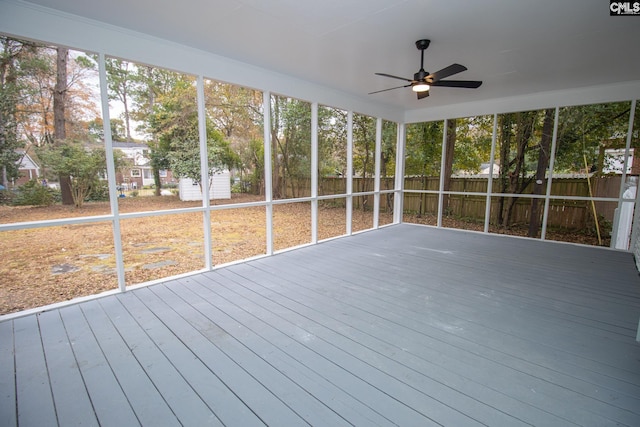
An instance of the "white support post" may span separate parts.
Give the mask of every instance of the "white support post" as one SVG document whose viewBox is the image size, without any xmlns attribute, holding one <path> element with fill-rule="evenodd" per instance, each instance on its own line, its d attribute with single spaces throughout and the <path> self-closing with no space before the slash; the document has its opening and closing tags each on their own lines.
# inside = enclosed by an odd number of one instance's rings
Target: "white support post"
<svg viewBox="0 0 640 427">
<path fill-rule="evenodd" d="M 270 108 L 271 104 L 270 100 L 271 96 L 270 92 L 263 92 L 263 117 L 264 127 L 263 131 L 264 141 L 264 177 L 265 187 L 266 209 L 266 255 L 273 255 L 273 221 L 272 170 L 271 135 L 271 121 Z"/>
<path fill-rule="evenodd" d="M 497 114 L 494 114 L 494 118 L 492 136 L 492 142 L 490 154 L 490 166 L 487 187 L 487 191 L 485 211 L 484 234 L 489 232 L 490 219 L 492 200 L 493 171 L 495 162 L 495 152 L 497 137 L 497 128 L 498 118 Z"/>
<path fill-rule="evenodd" d="M 204 209 L 203 213 L 205 269 L 210 270 L 213 268 L 212 257 L 212 240 L 211 223 L 210 200 L 210 170 L 208 159 L 206 121 L 205 103 L 204 80 L 203 76 L 198 76 L 197 81 L 197 97 L 198 123 L 200 154 L 202 200 Z"/>
<path fill-rule="evenodd" d="M 379 227 L 380 195 L 381 158 L 382 136 L 382 125 L 383 121 L 382 118 L 377 118 L 376 125 L 375 157 L 374 176 L 374 197 L 373 228 L 376 229 Z"/>
<path fill-rule="evenodd" d="M 555 111 L 553 132 L 549 162 L 548 176 L 543 215 L 541 234 L 541 240 L 545 240 L 546 236 L 547 224 L 550 205 L 550 201 L 553 179 L 553 172 L 555 164 L 555 158 L 557 143 L 557 136 L 559 121 L 559 107 L 556 107 Z"/>
<path fill-rule="evenodd" d="M 311 204 L 311 240 L 314 245 L 318 240 L 318 103 L 314 102 L 311 106 L 311 189 L 311 195 L 312 199 Z"/>
<path fill-rule="evenodd" d="M 640 188 L 637 188 L 636 193 L 636 197 L 634 205 L 634 210 L 632 231 L 630 239 L 630 246 L 629 250 L 633 253 L 636 263 L 636 267 L 640 272 L 640 244 L 638 241 L 640 238 L 639 233 L 640 235 Z M 640 182 L 638 182 L 638 186 L 640 187 Z"/>
<path fill-rule="evenodd" d="M 124 263 L 118 203 L 118 193 L 115 178 L 115 165 L 113 151 L 110 116 L 108 89 L 106 73 L 105 55 L 101 52 L 98 57 L 101 105 L 103 118 L 103 126 L 105 145 L 108 187 L 109 189 L 109 198 L 111 207 L 115 257 L 116 263 L 116 270 L 118 285 L 118 289 L 123 293 L 126 289 L 126 284 L 124 270 Z"/>
<path fill-rule="evenodd" d="M 406 129 L 405 123 L 399 124 L 397 130 L 396 154 L 395 187 L 394 191 L 393 218 L 394 224 L 398 224 L 403 222 L 404 183 L 405 159 Z"/>
<path fill-rule="evenodd" d="M 629 160 L 634 123 L 636 104 L 636 100 L 634 99 L 631 104 L 630 112 L 627 135 L 622 174 L 618 202 L 616 219 L 613 225 L 613 232 L 611 236 L 611 240 L 610 247 L 615 248 L 618 240 L 618 235 L 620 231 L 620 224 L 622 208 L 624 203 L 632 203 L 624 200 L 625 187 L 627 176 L 627 166 Z M 628 246 L 627 248 L 617 248 L 620 249 L 628 250 Z M 637 188 L 635 192 L 639 192 Z"/>
<path fill-rule="evenodd" d="M 347 116 L 347 155 L 346 186 L 346 235 L 352 235 L 352 222 L 353 200 L 353 111 L 348 111 Z"/>
<path fill-rule="evenodd" d="M 448 119 L 445 119 L 443 126 L 443 137 L 441 151 L 441 157 L 440 178 L 439 185 L 438 202 L 437 225 L 438 228 L 442 227 L 443 208 L 444 196 L 444 190 L 445 178 L 444 173 L 446 165 L 446 145 L 447 137 Z"/>
</svg>

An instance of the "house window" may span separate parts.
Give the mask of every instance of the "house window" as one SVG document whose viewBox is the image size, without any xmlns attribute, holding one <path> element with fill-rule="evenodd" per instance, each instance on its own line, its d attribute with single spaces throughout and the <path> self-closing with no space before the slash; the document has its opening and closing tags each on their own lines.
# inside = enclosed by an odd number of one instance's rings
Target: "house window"
<svg viewBox="0 0 640 427">
<path fill-rule="evenodd" d="M 166 178 L 167 176 L 167 170 L 163 170 L 165 169 L 159 171 L 159 176 L 163 178 Z"/>
<path fill-rule="evenodd" d="M 143 169 L 143 174 L 144 179 L 153 179 L 152 170 L 150 169 Z"/>
<path fill-rule="evenodd" d="M 139 177 L 141 176 L 141 172 L 140 169 L 132 169 L 131 172 L 131 177 Z"/>
</svg>

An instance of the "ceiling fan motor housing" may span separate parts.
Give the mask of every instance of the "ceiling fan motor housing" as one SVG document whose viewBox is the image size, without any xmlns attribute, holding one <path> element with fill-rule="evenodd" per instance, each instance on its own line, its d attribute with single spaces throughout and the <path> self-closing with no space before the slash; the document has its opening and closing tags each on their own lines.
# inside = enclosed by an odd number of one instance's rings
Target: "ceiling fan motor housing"
<svg viewBox="0 0 640 427">
<path fill-rule="evenodd" d="M 421 69 L 421 70 L 414 74 L 414 80 L 417 81 L 422 81 L 426 79 L 424 78 L 430 74 L 423 69 Z"/>
<path fill-rule="evenodd" d="M 430 43 L 430 40 L 426 39 L 422 39 L 417 41 L 416 42 L 416 47 L 420 50 L 424 50 L 428 48 Z"/>
</svg>

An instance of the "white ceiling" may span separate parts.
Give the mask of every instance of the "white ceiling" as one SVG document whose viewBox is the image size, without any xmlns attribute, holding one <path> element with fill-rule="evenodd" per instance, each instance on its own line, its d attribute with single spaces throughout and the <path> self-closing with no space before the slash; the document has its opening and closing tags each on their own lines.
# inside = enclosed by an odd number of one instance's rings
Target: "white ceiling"
<svg viewBox="0 0 640 427">
<path fill-rule="evenodd" d="M 31 0 L 32 3 L 155 36 L 316 83 L 404 110 L 439 106 L 605 84 L 640 80 L 640 16 L 609 17 L 609 2 L 605 0 L 438 0 L 184 0 L 176 1 L 138 0 Z M 419 68 L 420 53 L 413 44 L 420 38 L 429 38 L 432 44 L 425 53 L 425 68 L 431 73 L 455 62 L 467 66 L 468 70 L 449 79 L 484 80 L 479 90 L 433 87 L 430 98 L 418 101 L 410 87 L 368 96 L 371 91 L 402 85 L 402 81 L 374 75 L 377 71 L 411 78 Z"/>
</svg>

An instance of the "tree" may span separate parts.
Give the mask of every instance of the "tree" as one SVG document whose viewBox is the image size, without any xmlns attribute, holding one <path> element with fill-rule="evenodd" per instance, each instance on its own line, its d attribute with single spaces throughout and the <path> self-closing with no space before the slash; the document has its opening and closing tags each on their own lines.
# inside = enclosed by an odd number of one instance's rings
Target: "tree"
<svg viewBox="0 0 640 427">
<path fill-rule="evenodd" d="M 258 194 L 263 194 L 264 158 L 257 159 L 258 155 L 263 155 L 264 150 L 262 146 L 263 130 L 263 97 L 260 91 L 211 80 L 204 79 L 205 105 L 207 118 L 222 134 L 225 140 L 229 142 L 231 149 L 239 155 L 235 172 L 239 172 L 241 180 L 248 177 L 254 192 Z M 245 189 L 243 181 L 243 190 Z"/>
<path fill-rule="evenodd" d="M 135 67 L 127 61 L 114 58 L 107 58 L 105 61 L 105 69 L 108 77 L 107 82 L 109 98 L 113 100 L 119 100 L 124 108 L 122 115 L 124 125 L 126 141 L 132 141 L 131 126 L 131 94 L 135 89 L 138 79 L 135 73 Z"/>
<path fill-rule="evenodd" d="M 68 185 L 68 190 L 72 197 L 73 203 L 77 208 L 82 207 L 85 200 L 90 196 L 92 191 L 97 187 L 100 179 L 100 174 L 104 172 L 106 164 L 106 157 L 104 148 L 97 148 L 90 150 L 76 143 L 68 143 L 59 145 L 48 145 L 41 148 L 37 151 L 40 159 L 55 173 L 61 176 L 65 176 L 69 178 L 64 185 Z M 123 161 L 122 160 L 116 157 L 115 162 L 118 167 Z"/>
<path fill-rule="evenodd" d="M 444 180 L 443 191 L 446 192 L 450 191 L 451 186 L 453 167 L 456 141 L 457 119 L 450 119 L 446 121 L 447 129 L 445 149 L 445 160 L 443 173 L 444 175 Z M 449 194 L 443 194 L 443 210 L 445 214 L 449 212 L 450 208 L 449 207 L 450 199 Z"/>
<path fill-rule="evenodd" d="M 249 181 L 254 194 L 263 195 L 265 188 L 264 178 L 265 174 L 264 167 L 264 145 L 263 140 L 254 140 L 250 141 L 248 149 L 245 152 L 245 156 L 239 160 L 245 168 L 246 166 L 250 172 L 249 177 Z"/>
<path fill-rule="evenodd" d="M 319 179 L 329 176 L 345 176 L 347 171 L 346 157 L 347 141 L 347 114 L 344 110 L 323 106 L 319 106 L 318 111 L 318 150 L 319 154 L 318 163 L 318 173 Z"/>
<path fill-rule="evenodd" d="M 170 169 L 171 167 L 169 156 L 171 149 L 169 140 L 159 141 L 158 136 L 156 109 L 157 100 L 170 96 L 181 77 L 178 73 L 150 66 L 140 67 L 131 64 L 129 65 L 136 68 L 136 79 L 138 84 L 132 87 L 131 97 L 135 102 L 135 107 L 131 109 L 131 116 L 140 122 L 137 131 L 147 133 L 151 139 L 147 142 L 150 148 L 150 162 L 152 169 L 156 196 L 160 196 L 162 185 L 160 171 Z"/>
<path fill-rule="evenodd" d="M 380 169 L 381 173 L 381 190 L 389 190 L 395 188 L 395 182 L 387 178 L 395 176 L 397 132 L 397 123 L 383 120 L 382 125 Z M 384 196 L 386 200 L 385 208 L 387 212 L 391 212 L 393 209 L 393 193 L 386 193 Z"/>
<path fill-rule="evenodd" d="M 56 78 L 53 93 L 54 138 L 54 144 L 59 146 L 64 144 L 67 136 L 66 129 L 66 119 L 65 115 L 67 90 L 67 64 L 69 53 L 68 49 L 63 47 L 56 48 Z M 63 173 L 59 175 L 62 203 L 66 205 L 77 204 L 77 195 L 72 194 L 73 189 L 70 176 Z"/>
<path fill-rule="evenodd" d="M 171 91 L 158 98 L 154 106 L 154 112 L 150 117 L 151 128 L 158 142 L 153 146 L 152 163 L 154 167 L 169 166 L 177 176 L 191 179 L 199 184 L 202 191 L 200 156 L 200 149 L 197 106 L 195 102 L 196 92 L 192 79 L 186 76 L 181 76 Z M 215 129 L 211 122 L 206 122 L 207 138 L 208 172 L 211 185 L 213 174 L 219 172 L 225 168 L 231 168 L 237 164 L 238 158 L 220 132 Z"/>
<path fill-rule="evenodd" d="M 36 43 L 2 37 L 3 52 L 2 56 L 3 84 L 7 83 L 1 92 L 2 103 L 3 141 L 14 141 L 10 144 L 2 144 L 0 156 L 6 160 L 2 171 L 7 171 L 10 163 L 15 163 L 16 148 L 24 147 L 27 152 L 33 147 L 41 147 L 47 145 L 65 145 L 69 140 L 86 141 L 91 140 L 91 124 L 98 116 L 94 100 L 84 78 L 94 65 L 89 59 L 78 53 L 71 55 L 67 48 L 41 45 Z M 73 198 L 69 192 L 68 176 L 59 176 L 64 204 L 73 204 Z M 43 176 L 48 176 L 49 172 L 41 163 Z M 30 154 L 38 161 L 37 151 Z M 13 124 L 7 127 L 9 115 Z M 10 174 L 4 173 L 5 183 Z M 12 153 L 7 157 L 10 148 Z M 17 177 L 17 171 L 12 172 Z"/>
<path fill-rule="evenodd" d="M 0 41 L 2 48 L 0 55 L 0 153 L 1 183 L 6 189 L 10 178 L 18 178 L 18 162 L 20 155 L 16 150 L 23 146 L 18 137 L 18 121 L 17 112 L 20 99 L 23 95 L 24 89 L 21 85 L 19 77 L 20 73 L 19 62 L 25 48 L 23 44 L 16 40 L 1 36 Z"/>
<path fill-rule="evenodd" d="M 537 195 L 543 195 L 546 188 L 546 173 L 549 167 L 552 136 L 554 120 L 554 109 L 546 109 L 544 115 L 544 120 L 540 139 L 538 159 L 535 176 L 534 186 L 532 194 Z M 534 198 L 531 200 L 530 219 L 528 233 L 528 237 L 537 237 L 540 226 L 540 219 L 539 205 L 540 199 Z"/>
<path fill-rule="evenodd" d="M 539 111 L 524 112 L 501 114 L 499 118 L 500 170 L 500 188 L 502 193 L 521 194 L 527 187 L 533 179 L 528 170 L 526 161 L 532 147 L 531 145 L 540 116 Z M 501 226 L 506 228 L 510 226 L 514 208 L 518 199 L 517 195 L 506 198 L 501 196 L 499 204 L 498 221 Z"/>
<path fill-rule="evenodd" d="M 273 165 L 273 198 L 284 198 L 287 194 L 286 190 L 288 185 L 292 197 L 298 197 L 303 189 L 303 185 L 310 185 L 311 155 L 311 105 L 307 102 L 273 95 L 271 106 L 271 128 Z"/>
<path fill-rule="evenodd" d="M 557 141 L 556 158 L 554 167 L 556 171 L 572 173 L 584 170 L 584 156 L 596 175 L 602 175 L 605 165 L 605 150 L 609 148 L 623 148 L 625 144 L 619 135 L 626 135 L 630 110 L 630 102 L 621 102 L 617 103 L 597 104 L 561 108 L 560 112 Z"/>
<path fill-rule="evenodd" d="M 354 176 L 359 176 L 362 178 L 361 183 L 361 188 L 357 190 L 363 192 L 371 190 L 367 184 L 367 177 L 374 176 L 375 160 L 376 122 L 375 118 L 359 114 L 353 114 L 353 158 Z"/>
<path fill-rule="evenodd" d="M 407 125 L 406 131 L 405 168 L 405 176 L 418 176 L 421 180 L 420 190 L 428 190 L 428 179 L 431 177 L 437 177 L 440 169 L 441 149 L 441 145 L 444 126 L 444 122 L 440 121 L 438 122 L 426 122 L 411 124 Z M 420 197 L 420 204 L 418 212 L 418 217 L 420 217 L 425 213 L 426 195 L 422 194 Z"/>
</svg>

